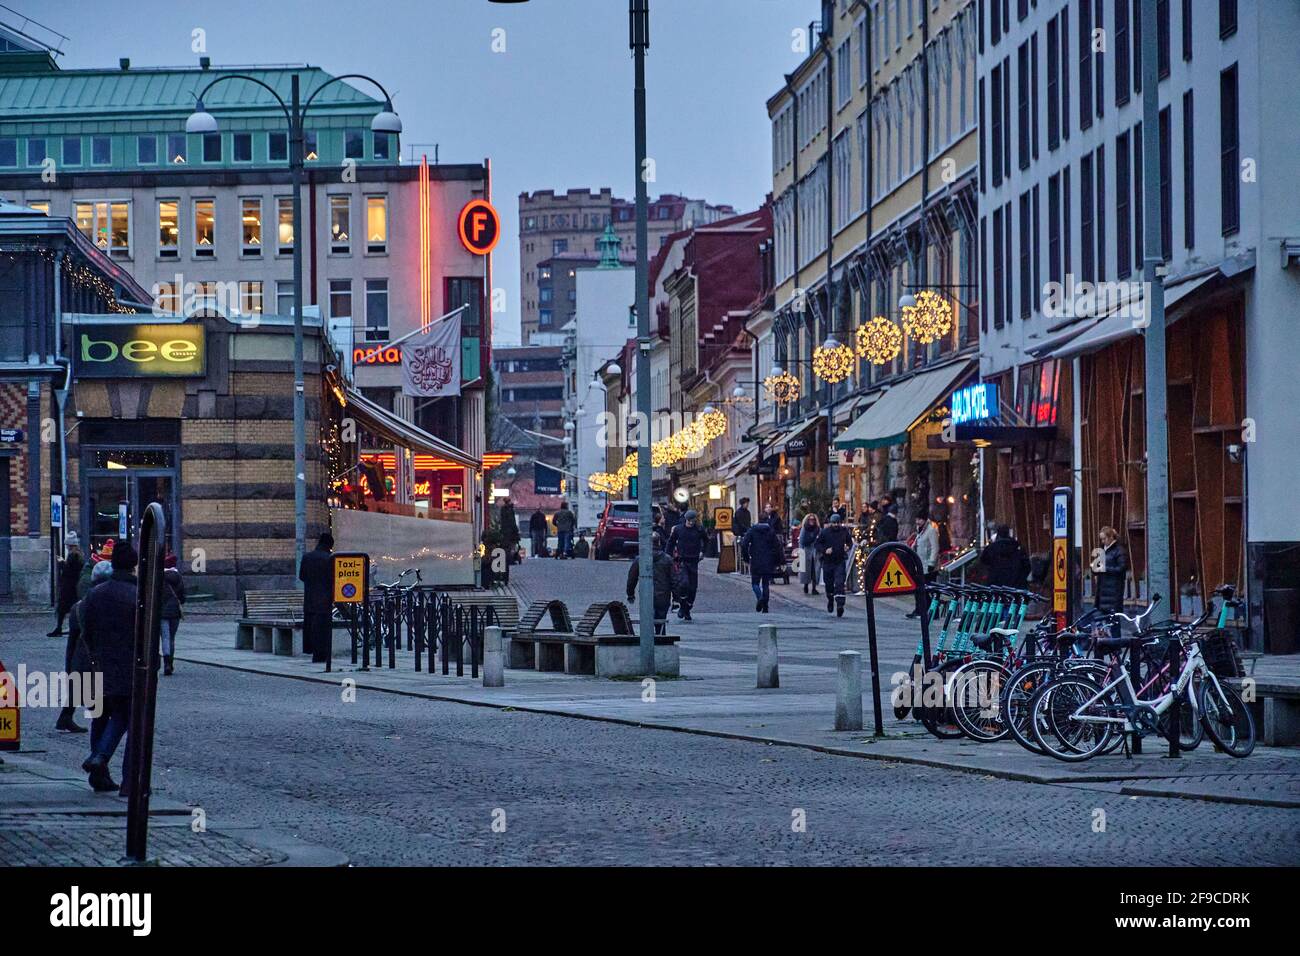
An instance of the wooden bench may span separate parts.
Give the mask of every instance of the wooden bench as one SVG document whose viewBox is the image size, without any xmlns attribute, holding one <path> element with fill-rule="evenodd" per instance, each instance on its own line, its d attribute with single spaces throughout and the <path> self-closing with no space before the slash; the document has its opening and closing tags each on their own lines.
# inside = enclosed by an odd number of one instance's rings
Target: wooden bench
<svg viewBox="0 0 1300 956">
<path fill-rule="evenodd" d="M 303 592 L 296 590 L 246 590 L 243 600 L 244 614 L 237 622 L 236 648 L 284 656 L 292 656 L 302 652 Z"/>
<path fill-rule="evenodd" d="M 502 628 L 503 632 L 512 634 L 518 629 L 520 621 L 517 599 L 511 594 L 502 592 L 485 591 L 447 592 L 447 596 L 452 604 L 467 607 L 491 607 L 495 612 L 498 626 Z"/>
<path fill-rule="evenodd" d="M 565 673 L 605 677 L 635 676 L 642 674 L 639 637 L 634 633 L 628 608 L 622 601 L 592 603 L 574 629 L 574 634 L 563 643 Z M 655 634 L 654 639 L 654 670 L 657 675 L 680 676 L 678 636 Z M 596 629 L 607 615 L 614 630 L 612 634 L 595 634 Z"/>
<path fill-rule="evenodd" d="M 519 620 L 516 631 L 507 637 L 506 666 L 511 668 L 559 671 L 564 669 L 565 646 L 574 636 L 570 613 L 564 602 L 554 599 L 534 601 Z M 549 614 L 551 629 L 539 629 L 540 622 Z"/>
</svg>

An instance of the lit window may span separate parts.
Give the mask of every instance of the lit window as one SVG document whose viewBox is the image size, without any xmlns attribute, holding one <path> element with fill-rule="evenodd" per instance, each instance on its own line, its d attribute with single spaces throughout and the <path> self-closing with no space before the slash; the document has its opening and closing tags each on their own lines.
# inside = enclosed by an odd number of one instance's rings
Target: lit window
<svg viewBox="0 0 1300 956">
<path fill-rule="evenodd" d="M 268 134 L 268 159 L 271 161 L 286 161 L 288 157 L 288 153 L 287 134 L 283 132 L 272 132 Z"/>
<path fill-rule="evenodd" d="M 330 236 L 332 253 L 349 253 L 351 249 L 350 234 L 350 197 L 345 195 L 335 195 L 329 197 L 330 213 Z"/>
<path fill-rule="evenodd" d="M 28 202 L 28 208 L 42 213 L 48 216 L 50 213 L 50 204 L 48 200 Z"/>
<path fill-rule="evenodd" d="M 318 159 L 317 141 L 318 139 L 316 131 L 304 131 L 304 139 L 303 152 L 305 161 L 314 161 Z"/>
<path fill-rule="evenodd" d="M 345 147 L 345 158 L 356 159 L 364 159 L 364 132 L 360 129 L 348 129 L 344 131 Z"/>
<path fill-rule="evenodd" d="M 64 137 L 62 141 L 62 159 L 63 165 L 67 166 L 80 165 L 82 161 L 82 143 L 80 137 Z"/>
<path fill-rule="evenodd" d="M 385 196 L 367 196 L 366 200 L 367 216 L 367 251 L 374 254 L 386 252 L 387 236 L 387 205 Z"/>
<path fill-rule="evenodd" d="M 153 310 L 155 315 L 171 315 L 178 314 L 181 306 L 179 293 L 175 284 L 164 282 L 153 284 Z"/>
<path fill-rule="evenodd" d="M 152 135 L 137 137 L 137 163 L 143 165 L 149 165 L 156 164 L 158 160 L 157 151 L 157 137 Z"/>
<path fill-rule="evenodd" d="M 177 258 L 179 253 L 179 200 L 159 200 L 158 205 L 158 219 L 159 223 L 158 254 L 160 258 Z"/>
<path fill-rule="evenodd" d="M 215 203 L 213 199 L 194 200 L 194 255 L 200 257 L 213 257 L 215 253 Z"/>
<path fill-rule="evenodd" d="M 259 315 L 263 313 L 263 282 L 255 280 L 255 281 L 239 281 L 240 313 L 244 315 Z"/>
<path fill-rule="evenodd" d="M 222 161 L 222 137 L 220 133 L 207 133 L 203 135 L 202 148 L 203 162 L 208 163 L 218 163 Z"/>
<path fill-rule="evenodd" d="M 365 279 L 366 341 L 385 341 L 389 338 L 388 325 L 388 281 L 384 279 Z"/>
<path fill-rule="evenodd" d="M 252 162 L 252 137 L 251 133 L 234 133 L 232 136 L 232 160 L 235 162 Z"/>
<path fill-rule="evenodd" d="M 167 134 L 167 150 L 168 162 L 172 164 L 185 164 L 187 160 L 187 139 L 185 134 Z"/>
<path fill-rule="evenodd" d="M 107 165 L 111 163 L 111 141 L 109 137 L 105 136 L 94 136 L 92 139 L 92 165 Z"/>
<path fill-rule="evenodd" d="M 277 197 L 277 219 L 278 251 L 282 254 L 292 253 L 294 244 L 293 201 L 291 197 Z"/>
<path fill-rule="evenodd" d="M 93 201 L 75 203 L 74 216 L 79 230 L 101 250 L 115 258 L 129 258 L 131 254 L 130 243 L 130 202 Z"/>
<path fill-rule="evenodd" d="M 242 253 L 246 256 L 260 256 L 262 245 L 262 203 L 260 198 L 243 198 L 241 202 Z"/>
<path fill-rule="evenodd" d="M 41 166 L 45 161 L 47 154 L 46 140 L 42 138 L 27 139 L 27 165 L 32 166 Z"/>
</svg>

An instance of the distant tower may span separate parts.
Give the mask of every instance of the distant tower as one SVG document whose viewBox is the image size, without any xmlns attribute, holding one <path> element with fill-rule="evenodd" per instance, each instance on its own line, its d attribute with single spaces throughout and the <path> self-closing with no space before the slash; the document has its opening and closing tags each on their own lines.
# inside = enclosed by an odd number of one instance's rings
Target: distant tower
<svg viewBox="0 0 1300 956">
<path fill-rule="evenodd" d="M 604 232 L 596 243 L 600 255 L 600 259 L 597 269 L 608 269 L 621 268 L 620 253 L 622 241 L 615 233 L 611 225 L 606 225 Z"/>
</svg>

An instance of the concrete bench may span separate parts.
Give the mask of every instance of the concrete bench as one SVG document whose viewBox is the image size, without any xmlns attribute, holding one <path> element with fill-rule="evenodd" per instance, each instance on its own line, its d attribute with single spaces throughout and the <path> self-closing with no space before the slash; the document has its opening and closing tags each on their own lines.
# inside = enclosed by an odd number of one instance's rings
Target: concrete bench
<svg viewBox="0 0 1300 956">
<path fill-rule="evenodd" d="M 1260 678 L 1248 677 L 1227 681 L 1240 692 L 1245 682 L 1253 682 L 1253 701 L 1247 703 L 1256 721 L 1260 742 L 1266 746 L 1300 746 L 1300 679 L 1284 677 Z"/>
<path fill-rule="evenodd" d="M 302 592 L 295 590 L 273 590 L 251 591 L 244 594 L 244 615 L 237 620 L 236 648 L 291 657 L 302 652 Z"/>
<path fill-rule="evenodd" d="M 633 631 L 628 607 L 621 601 L 593 603 L 573 630 L 574 634 L 563 643 L 565 673 L 609 678 L 642 674 L 639 638 Z M 679 637 L 672 635 L 655 635 L 654 661 L 656 674 L 680 676 L 680 660 L 677 644 Z M 614 634 L 595 634 L 596 629 L 605 617 L 609 618 Z"/>
<path fill-rule="evenodd" d="M 564 670 L 564 647 L 574 636 L 569 610 L 563 601 L 555 600 L 539 600 L 532 603 L 520 619 L 514 632 L 506 634 L 506 666 L 511 668 L 556 671 Z M 548 629 L 538 627 L 548 615 L 552 626 Z"/>
</svg>

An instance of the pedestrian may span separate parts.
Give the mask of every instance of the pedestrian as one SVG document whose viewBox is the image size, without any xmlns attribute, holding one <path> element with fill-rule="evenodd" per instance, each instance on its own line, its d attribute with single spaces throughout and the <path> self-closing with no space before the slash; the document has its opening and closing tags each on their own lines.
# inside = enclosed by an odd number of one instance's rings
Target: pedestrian
<svg viewBox="0 0 1300 956">
<path fill-rule="evenodd" d="M 768 520 L 770 513 L 761 517 L 759 522 L 751 526 L 741 542 L 742 558 L 750 568 L 751 584 L 756 600 L 756 612 L 769 613 L 770 588 L 773 577 L 784 561 L 784 548 Z"/>
<path fill-rule="evenodd" d="M 752 525 L 753 521 L 749 507 L 750 499 L 746 497 L 742 497 L 736 510 L 733 515 L 732 529 L 738 541 L 746 534 Z"/>
<path fill-rule="evenodd" d="M 517 563 L 518 547 L 520 540 L 520 531 L 516 514 L 512 501 L 507 498 L 501 508 L 500 517 L 501 540 L 509 564 Z"/>
<path fill-rule="evenodd" d="M 107 580 L 91 589 L 82 603 L 81 637 L 86 646 L 91 669 L 103 675 L 102 697 L 99 716 L 93 718 L 90 735 L 91 754 L 81 767 L 87 772 L 90 786 L 99 793 L 119 789 L 111 775 L 110 764 L 119 744 L 128 731 L 133 675 L 138 555 L 129 540 L 121 540 L 112 549 L 111 572 Z M 121 793 L 125 794 L 131 771 L 128 761 L 124 761 Z"/>
<path fill-rule="evenodd" d="M 108 580 L 112 572 L 111 561 L 98 561 L 90 567 L 91 573 L 84 590 L 78 590 L 76 602 L 68 612 L 68 634 L 65 650 L 65 670 L 66 674 L 79 673 L 89 676 L 95 671 L 83 640 L 84 620 L 84 598 L 91 588 Z M 88 729 L 77 724 L 74 719 L 76 707 L 64 705 L 56 722 L 56 730 L 73 733 L 84 733 Z"/>
<path fill-rule="evenodd" d="M 705 534 L 699 523 L 695 509 L 689 509 L 685 512 L 683 522 L 672 529 L 665 549 L 680 565 L 685 578 L 683 591 L 679 600 L 678 618 L 691 622 L 691 610 L 696 600 L 698 585 L 698 566 L 703 555 L 705 544 Z"/>
<path fill-rule="evenodd" d="M 162 635 L 163 676 L 172 676 L 174 669 L 175 637 L 183 614 L 182 606 L 185 601 L 185 589 L 183 579 L 177 567 L 177 556 L 169 550 L 164 557 L 162 615 Z"/>
<path fill-rule="evenodd" d="M 535 558 L 545 557 L 546 552 L 546 543 L 548 532 L 548 524 L 545 516 L 539 506 L 529 518 L 529 531 L 532 544 L 532 553 Z"/>
<path fill-rule="evenodd" d="M 572 548 L 573 534 L 577 523 L 575 513 L 569 509 L 567 500 L 562 500 L 558 510 L 553 517 L 553 521 L 557 534 L 557 544 L 556 559 L 572 558 Z"/>
<path fill-rule="evenodd" d="M 312 653 L 313 662 L 324 662 L 329 659 L 332 646 L 333 574 L 332 550 L 335 543 L 330 532 L 322 532 L 314 549 L 303 555 L 300 566 L 299 579 L 304 584 L 303 599 L 303 651 Z"/>
<path fill-rule="evenodd" d="M 1096 608 L 1105 613 L 1117 612 L 1123 609 L 1129 563 L 1127 554 L 1114 528 L 1110 526 L 1103 526 L 1099 531 L 1101 548 L 1093 553 L 1092 567 L 1094 583 L 1094 598 Z"/>
<path fill-rule="evenodd" d="M 839 497 L 833 499 L 830 514 L 838 514 L 842 521 L 846 521 L 848 510 Z"/>
<path fill-rule="evenodd" d="M 63 635 L 63 622 L 77 599 L 77 588 L 85 563 L 76 532 L 72 531 L 67 534 L 65 556 L 58 564 L 58 590 L 56 603 L 57 621 L 55 628 L 46 635 L 52 637 Z"/>
<path fill-rule="evenodd" d="M 993 541 L 980 553 L 980 563 L 986 567 L 988 585 L 1020 588 L 1024 588 L 1030 571 L 1030 561 L 1019 542 L 1013 537 L 1010 528 L 1004 524 L 996 525 Z"/>
<path fill-rule="evenodd" d="M 787 528 L 777 509 L 773 507 L 769 509 L 767 519 L 769 525 L 784 547 L 786 542 Z"/>
<path fill-rule="evenodd" d="M 652 548 L 652 564 L 654 619 L 654 630 L 657 635 L 666 633 L 667 616 L 672 602 L 674 569 L 673 560 L 665 550 L 664 538 L 656 532 L 651 536 Z M 627 575 L 626 592 L 628 602 L 634 602 L 639 581 L 639 561 L 633 558 Z"/>
<path fill-rule="evenodd" d="M 590 557 L 590 545 L 584 533 L 580 532 L 578 538 L 574 544 L 572 550 L 572 557 L 580 559 L 586 559 Z"/>
<path fill-rule="evenodd" d="M 887 543 L 897 540 L 899 531 L 899 525 L 892 499 L 884 496 L 880 501 L 879 515 L 876 522 L 876 543 Z"/>
<path fill-rule="evenodd" d="M 828 613 L 834 611 L 838 617 L 843 617 L 845 606 L 845 583 L 847 575 L 847 562 L 853 544 L 852 536 L 843 523 L 843 518 L 838 512 L 832 511 L 827 524 L 822 530 L 813 545 L 820 559 L 826 591 Z"/>
<path fill-rule="evenodd" d="M 810 593 L 818 594 L 817 586 L 820 562 L 818 553 L 814 546 L 822 527 L 815 512 L 809 512 L 804 518 L 800 528 L 799 545 L 802 551 L 803 566 L 799 576 L 805 595 Z"/>
<path fill-rule="evenodd" d="M 937 564 L 939 549 L 937 528 L 924 513 L 915 516 L 915 550 L 920 560 L 927 585 L 934 582 L 937 572 Z M 917 608 L 906 616 L 912 619 L 919 618 L 922 613 L 921 600 L 918 594 Z"/>
<path fill-rule="evenodd" d="M 682 519 L 681 513 L 670 503 L 666 501 L 661 506 L 661 512 L 663 516 L 663 525 L 666 532 L 670 535 L 673 530 L 681 523 Z"/>
</svg>

